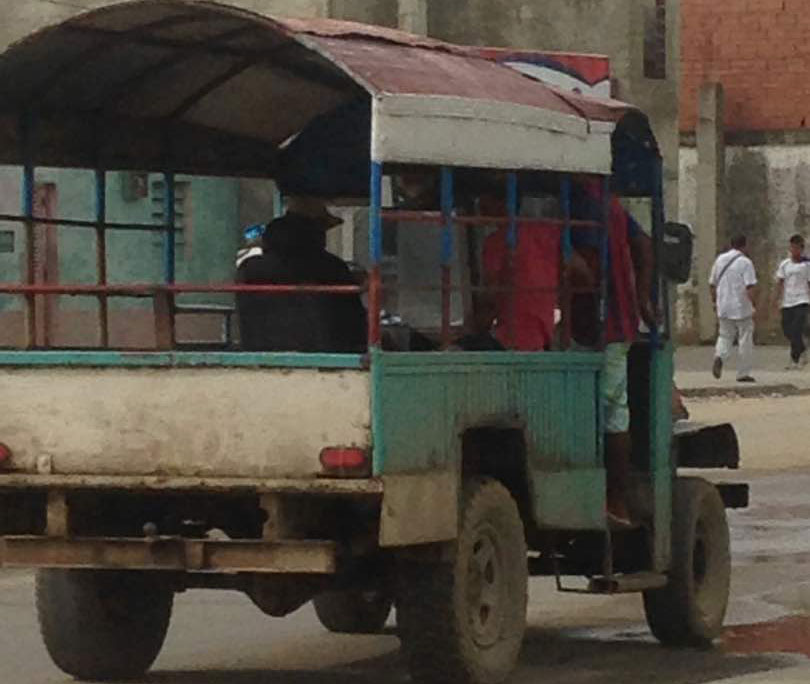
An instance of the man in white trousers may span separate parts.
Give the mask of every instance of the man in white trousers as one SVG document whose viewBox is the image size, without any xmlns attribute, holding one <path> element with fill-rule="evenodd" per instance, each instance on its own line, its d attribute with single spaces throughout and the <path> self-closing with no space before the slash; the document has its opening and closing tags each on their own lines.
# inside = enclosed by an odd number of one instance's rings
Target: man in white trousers
<svg viewBox="0 0 810 684">
<path fill-rule="evenodd" d="M 719 328 L 712 371 L 714 378 L 721 378 L 724 363 L 730 355 L 736 337 L 738 341 L 739 356 L 737 370 L 737 382 L 756 382 L 751 374 L 753 355 L 754 316 L 753 290 L 757 283 L 755 268 L 747 253 L 747 242 L 745 236 L 739 235 L 732 238 L 731 249 L 719 255 L 712 268 L 709 283 L 719 322 Z"/>
</svg>

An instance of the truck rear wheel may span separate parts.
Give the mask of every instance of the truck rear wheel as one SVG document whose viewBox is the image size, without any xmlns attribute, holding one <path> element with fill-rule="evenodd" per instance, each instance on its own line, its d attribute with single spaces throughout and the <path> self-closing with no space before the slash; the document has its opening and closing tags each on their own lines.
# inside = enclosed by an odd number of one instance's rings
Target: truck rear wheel
<svg viewBox="0 0 810 684">
<path fill-rule="evenodd" d="M 710 483 L 699 478 L 681 478 L 675 481 L 673 509 L 672 542 L 672 555 L 669 583 L 666 587 L 645 592 L 644 603 L 647 620 L 653 634 L 663 645 L 679 647 L 707 647 L 721 633 L 728 603 L 731 570 L 728 527 L 723 500 L 716 488 Z"/>
<path fill-rule="evenodd" d="M 40 629 L 49 655 L 60 669 L 78 679 L 97 681 L 134 678 L 144 674 L 155 660 L 163 644 L 169 624 L 173 601 L 173 591 L 170 584 L 154 573 L 140 572 L 47 569 L 38 571 L 36 582 L 36 600 Z"/>
<path fill-rule="evenodd" d="M 392 606 L 392 599 L 381 590 L 349 590 L 326 592 L 315 597 L 313 601 L 316 613 L 321 624 L 328 630 L 336 633 L 357 634 L 375 634 L 383 631 Z"/>
<path fill-rule="evenodd" d="M 525 632 L 528 580 L 525 533 L 517 505 L 507 489 L 498 482 L 490 479 L 476 479 L 465 486 L 460 515 L 459 535 L 449 561 L 428 563 L 410 562 L 400 572 L 397 605 L 398 627 L 413 680 L 418 684 L 436 684 L 450 682 L 461 684 L 497 684 L 506 680 L 516 666 Z"/>
</svg>

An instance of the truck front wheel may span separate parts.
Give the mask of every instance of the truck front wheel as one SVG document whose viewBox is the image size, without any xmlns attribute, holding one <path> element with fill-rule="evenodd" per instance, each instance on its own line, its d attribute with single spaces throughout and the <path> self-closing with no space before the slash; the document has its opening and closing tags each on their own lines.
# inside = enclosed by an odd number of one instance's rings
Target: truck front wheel
<svg viewBox="0 0 810 684">
<path fill-rule="evenodd" d="M 506 680 L 516 665 L 525 632 L 528 582 L 526 545 L 524 527 L 514 499 L 503 485 L 491 479 L 475 479 L 465 486 L 460 515 L 459 535 L 447 562 L 409 562 L 403 566 L 398 578 L 397 613 L 399 631 L 413 680 L 418 684 L 436 684 L 450 682 L 461 684 L 497 684 Z"/>
<path fill-rule="evenodd" d="M 664 645 L 678 647 L 706 647 L 721 634 L 728 602 L 731 570 L 728 527 L 723 500 L 714 485 L 699 478 L 680 478 L 675 482 L 673 508 L 672 541 L 672 554 L 669 582 L 666 587 L 645 592 L 644 603 L 647 620 L 653 634 Z"/>
<path fill-rule="evenodd" d="M 392 606 L 392 599 L 381 590 L 348 590 L 326 592 L 317 596 L 313 600 L 316 613 L 321 624 L 328 630 L 336 633 L 355 634 L 376 634 L 383 631 Z"/>
<path fill-rule="evenodd" d="M 46 569 L 38 572 L 36 580 L 36 603 L 41 632 L 48 652 L 55 664 L 66 673 L 80 680 L 99 681 L 139 677 L 149 669 L 162 647 L 169 624 L 173 601 L 173 589 L 169 583 L 154 573 L 142 572 Z"/>
</svg>

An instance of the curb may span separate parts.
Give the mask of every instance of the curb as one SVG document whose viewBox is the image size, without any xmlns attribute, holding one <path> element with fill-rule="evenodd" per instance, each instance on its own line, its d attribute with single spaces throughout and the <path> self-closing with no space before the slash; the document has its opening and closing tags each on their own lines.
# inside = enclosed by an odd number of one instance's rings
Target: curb
<svg viewBox="0 0 810 684">
<path fill-rule="evenodd" d="M 768 396 L 789 397 L 810 395 L 810 388 L 800 388 L 792 384 L 773 384 L 764 385 L 733 387 L 719 387 L 679 388 L 680 394 L 685 398 L 705 398 L 720 397 L 757 398 Z"/>
</svg>

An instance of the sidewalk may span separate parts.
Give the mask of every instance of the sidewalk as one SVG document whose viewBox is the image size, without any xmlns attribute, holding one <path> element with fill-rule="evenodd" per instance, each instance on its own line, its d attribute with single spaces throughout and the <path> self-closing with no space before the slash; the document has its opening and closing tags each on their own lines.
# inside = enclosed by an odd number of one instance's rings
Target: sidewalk
<svg viewBox="0 0 810 684">
<path fill-rule="evenodd" d="M 717 380 L 710 374 L 715 349 L 711 346 L 685 346 L 677 349 L 675 359 L 675 380 L 678 387 L 688 395 L 697 390 L 708 393 L 732 391 L 745 395 L 757 396 L 766 393 L 801 394 L 810 393 L 810 365 L 803 371 L 785 371 L 789 359 L 788 347 L 776 346 L 755 347 L 753 376 L 758 382 L 754 384 L 736 383 L 736 349 L 726 365 L 721 380 Z"/>
<path fill-rule="evenodd" d="M 715 684 L 807 684 L 810 680 L 810 664 L 804 664 L 786 668 L 781 670 L 770 670 L 766 672 L 759 673 L 726 679 L 718 680 Z"/>
</svg>

